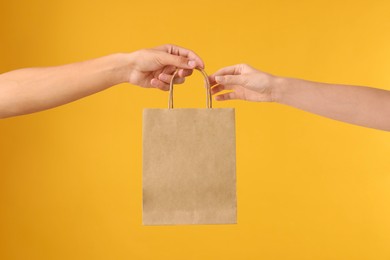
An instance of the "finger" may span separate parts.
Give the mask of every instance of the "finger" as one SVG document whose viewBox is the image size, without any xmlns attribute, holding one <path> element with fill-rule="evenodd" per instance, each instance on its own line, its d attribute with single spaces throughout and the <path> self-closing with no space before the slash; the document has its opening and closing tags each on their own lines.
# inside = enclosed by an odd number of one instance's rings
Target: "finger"
<svg viewBox="0 0 390 260">
<path fill-rule="evenodd" d="M 230 93 L 226 93 L 219 95 L 215 96 L 215 100 L 220 101 L 230 100 L 237 99 L 236 93 L 234 92 L 228 92 Z"/>
<path fill-rule="evenodd" d="M 154 49 L 161 50 L 162 50 L 168 53 L 173 54 L 179 56 L 187 57 L 188 58 L 195 61 L 196 63 L 196 67 L 205 68 L 203 60 L 194 52 L 191 50 L 178 46 L 171 44 L 167 44 L 165 45 L 159 46 Z"/>
<path fill-rule="evenodd" d="M 193 71 L 193 70 L 184 69 L 180 69 L 178 73 L 178 76 L 181 77 L 186 77 L 192 75 Z"/>
<path fill-rule="evenodd" d="M 217 85 L 211 89 L 211 94 L 213 95 L 225 90 L 231 90 L 234 88 L 231 86 Z"/>
<path fill-rule="evenodd" d="M 211 94 L 214 95 L 218 93 L 220 93 L 220 92 L 225 90 L 223 86 L 221 85 L 217 85 L 217 86 L 211 89 Z"/>
<path fill-rule="evenodd" d="M 156 61 L 162 65 L 165 66 L 174 66 L 183 69 L 192 69 L 196 67 L 196 61 L 182 56 L 179 56 L 171 54 L 164 52 L 159 52 L 156 57 Z"/>
<path fill-rule="evenodd" d="M 241 64 L 236 64 L 238 65 L 234 65 L 226 67 L 225 67 L 217 71 L 211 75 L 209 75 L 210 84 L 211 83 L 213 83 L 213 85 L 217 83 L 215 79 L 216 76 L 225 75 L 239 75 L 241 74 L 243 65 Z"/>
<path fill-rule="evenodd" d="M 162 73 L 167 74 L 172 74 L 176 71 L 176 67 L 174 66 L 166 66 L 162 71 Z"/>
<path fill-rule="evenodd" d="M 158 76 L 158 80 L 159 80 L 165 83 L 170 84 L 170 83 L 172 79 L 173 75 L 162 73 Z M 180 77 L 175 77 L 174 81 L 172 82 L 175 84 L 180 84 L 184 83 L 185 79 Z"/>
<path fill-rule="evenodd" d="M 193 71 L 194 70 L 188 69 L 180 69 L 177 74 L 178 77 L 186 77 L 192 75 Z M 172 74 L 176 71 L 176 67 L 172 66 L 167 66 L 163 69 L 162 74 L 163 74 L 174 75 Z"/>
<path fill-rule="evenodd" d="M 240 75 L 242 72 L 244 64 L 235 64 L 237 65 L 228 66 L 220 69 L 212 75 Z"/>
<path fill-rule="evenodd" d="M 174 80 L 174 84 L 183 84 L 185 82 L 185 78 L 175 78 Z"/>
<path fill-rule="evenodd" d="M 164 68 L 163 72 L 158 75 L 158 79 L 164 82 L 169 84 L 173 76 L 173 74 L 176 70 L 177 69 L 173 66 L 166 66 L 168 67 Z M 185 82 L 184 77 L 190 76 L 194 70 L 180 69 L 176 75 L 174 82 L 176 84 L 181 84 Z"/>
<path fill-rule="evenodd" d="M 165 91 L 169 90 L 169 84 L 166 83 L 159 80 L 155 78 L 154 77 L 151 81 L 151 86 L 159 89 Z"/>
<path fill-rule="evenodd" d="M 233 85 L 239 85 L 241 86 L 246 85 L 247 80 L 245 76 L 239 75 L 225 75 L 223 76 L 215 76 L 215 80 L 218 84 L 222 84 L 226 86 Z"/>
<path fill-rule="evenodd" d="M 213 86 L 218 84 L 215 80 L 215 78 L 213 78 L 210 76 L 208 77 L 210 85 L 211 86 Z"/>
</svg>

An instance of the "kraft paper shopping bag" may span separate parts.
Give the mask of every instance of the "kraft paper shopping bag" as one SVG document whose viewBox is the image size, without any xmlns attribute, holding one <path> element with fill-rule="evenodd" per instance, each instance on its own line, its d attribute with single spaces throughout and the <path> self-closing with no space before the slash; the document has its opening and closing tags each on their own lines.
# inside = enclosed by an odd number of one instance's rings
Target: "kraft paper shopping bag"
<svg viewBox="0 0 390 260">
<path fill-rule="evenodd" d="M 173 109 L 173 78 L 170 86 L 169 109 L 145 109 L 143 115 L 143 225 L 204 224 L 231 224 L 236 223 L 236 178 L 235 131 L 235 119 L 234 108 L 211 108 L 211 100 L 210 87 L 206 72 L 200 70 L 205 77 L 207 94 L 207 108 L 201 109 Z"/>
</svg>

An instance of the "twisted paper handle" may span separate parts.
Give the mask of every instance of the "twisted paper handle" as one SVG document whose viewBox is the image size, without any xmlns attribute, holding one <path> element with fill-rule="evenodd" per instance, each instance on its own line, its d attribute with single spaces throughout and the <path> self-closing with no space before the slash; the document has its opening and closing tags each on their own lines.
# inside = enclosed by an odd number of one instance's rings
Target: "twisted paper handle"
<svg viewBox="0 0 390 260">
<path fill-rule="evenodd" d="M 207 108 L 212 108 L 212 100 L 210 83 L 208 77 L 207 73 L 202 69 L 200 68 L 196 68 L 196 70 L 200 71 L 204 77 L 206 85 L 206 102 Z M 174 80 L 179 70 L 177 69 L 174 73 L 172 78 L 170 82 L 169 96 L 168 107 L 169 109 L 173 109 L 173 90 Z"/>
</svg>

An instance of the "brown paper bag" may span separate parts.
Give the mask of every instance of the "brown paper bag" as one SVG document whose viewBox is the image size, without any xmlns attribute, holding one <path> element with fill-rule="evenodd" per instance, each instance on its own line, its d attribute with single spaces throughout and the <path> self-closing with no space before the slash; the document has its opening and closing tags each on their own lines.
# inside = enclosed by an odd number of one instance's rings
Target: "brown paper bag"
<svg viewBox="0 0 390 260">
<path fill-rule="evenodd" d="M 169 109 L 145 109 L 143 115 L 143 225 L 202 224 L 231 224 L 236 223 L 236 184 L 235 161 L 235 120 L 234 109 L 230 108 L 211 109 L 210 88 L 206 73 L 201 69 L 207 84 L 207 109 L 173 109 L 173 81 L 170 87 Z"/>
</svg>

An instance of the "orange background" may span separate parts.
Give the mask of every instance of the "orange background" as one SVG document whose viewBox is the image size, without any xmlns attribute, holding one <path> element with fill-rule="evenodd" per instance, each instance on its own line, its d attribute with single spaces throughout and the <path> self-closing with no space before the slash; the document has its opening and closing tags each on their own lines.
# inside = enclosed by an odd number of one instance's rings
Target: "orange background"
<svg viewBox="0 0 390 260">
<path fill-rule="evenodd" d="M 143 108 L 164 108 L 167 104 L 167 93 L 124 84 L 79 101 L 47 111 L 0 121 L 0 259 L 300 259 L 390 259 L 390 135 L 386 132 L 349 125 L 276 104 L 233 101 L 222 103 L 215 102 L 215 107 L 236 107 L 238 225 L 146 227 L 141 225 L 142 201 L 141 136 Z M 203 57 L 208 73 L 228 65 L 245 62 L 257 68 L 274 74 L 325 82 L 364 85 L 390 89 L 390 2 L 385 0 L 363 1 L 308 1 L 267 0 L 261 1 L 99 1 L 76 0 L 60 1 L 15 1 L 0 1 L 0 72 L 26 67 L 56 65 L 84 60 L 116 52 L 129 52 L 166 43 L 174 43 L 194 50 Z M 183 87 L 176 88 L 176 106 L 181 107 L 204 107 L 204 94 L 200 75 L 194 74 Z"/>
</svg>

